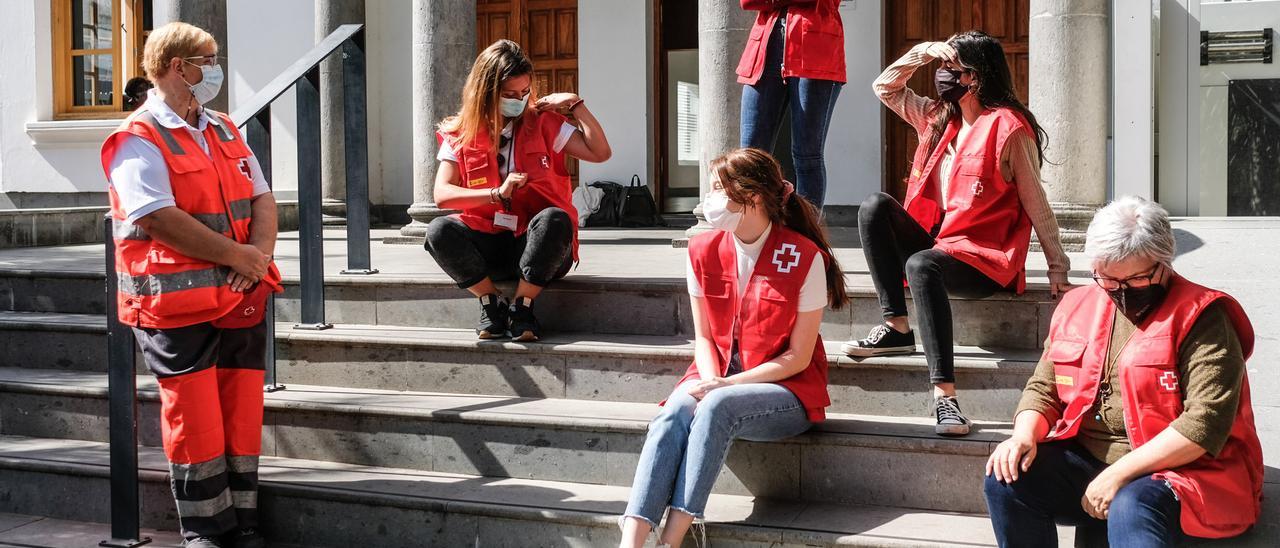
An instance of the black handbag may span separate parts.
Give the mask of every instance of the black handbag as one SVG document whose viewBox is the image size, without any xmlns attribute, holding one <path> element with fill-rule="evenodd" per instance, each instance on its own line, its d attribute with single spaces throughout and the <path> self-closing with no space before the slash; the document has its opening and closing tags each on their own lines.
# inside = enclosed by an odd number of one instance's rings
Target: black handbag
<svg viewBox="0 0 1280 548">
<path fill-rule="evenodd" d="M 625 192 L 619 212 L 620 226 L 627 227 L 644 227 L 665 226 L 656 202 L 649 190 L 648 186 L 642 183 L 638 175 L 633 175 L 631 184 L 625 188 Z"/>
<path fill-rule="evenodd" d="M 618 183 L 606 181 L 591 182 L 589 186 L 597 188 L 603 192 L 598 209 L 587 217 L 585 227 L 598 227 L 605 226 L 614 227 L 619 225 L 619 215 L 625 193 L 624 187 Z"/>
</svg>

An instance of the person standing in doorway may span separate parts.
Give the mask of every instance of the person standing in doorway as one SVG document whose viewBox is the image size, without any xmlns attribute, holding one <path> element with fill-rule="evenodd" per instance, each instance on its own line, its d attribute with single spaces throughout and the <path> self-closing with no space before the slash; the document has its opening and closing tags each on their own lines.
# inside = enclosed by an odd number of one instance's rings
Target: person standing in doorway
<svg viewBox="0 0 1280 548">
<path fill-rule="evenodd" d="M 744 85 L 742 94 L 740 146 L 773 151 L 779 128 L 786 113 L 790 112 L 792 157 L 795 173 L 797 193 L 821 211 L 825 201 L 827 178 L 824 151 L 829 125 L 839 93 L 846 80 L 843 25 L 839 13 L 839 0 L 741 0 L 741 8 L 758 12 L 737 70 L 738 82 Z"/>
<path fill-rule="evenodd" d="M 886 69 L 873 84 L 880 101 L 914 127 L 920 140 L 912 163 L 904 205 L 886 193 L 874 193 L 859 209 L 859 237 L 886 321 L 872 328 L 867 337 L 842 345 L 849 356 L 860 357 L 915 352 L 915 337 L 908 324 L 903 279 L 908 282 L 919 320 L 933 391 L 937 434 L 964 435 L 971 429 L 958 404 L 955 385 L 952 320 L 949 294 L 979 299 L 1003 290 L 1022 292 L 1025 286 L 1025 264 L 1033 228 L 1046 255 L 1052 296 L 1068 289 L 1069 260 L 1060 243 L 1059 228 L 1040 181 L 1044 133 L 1033 115 L 1016 96 L 1003 48 L 997 40 L 977 30 L 954 35 L 948 41 L 920 43 Z M 938 59 L 944 63 L 935 72 L 937 100 L 918 96 L 905 85 L 916 70 Z"/>
</svg>

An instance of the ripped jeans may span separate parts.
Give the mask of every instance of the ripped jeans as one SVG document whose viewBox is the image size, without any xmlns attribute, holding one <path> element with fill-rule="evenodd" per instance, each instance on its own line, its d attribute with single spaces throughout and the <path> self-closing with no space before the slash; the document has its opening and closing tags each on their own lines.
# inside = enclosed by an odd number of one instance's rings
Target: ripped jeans
<svg viewBox="0 0 1280 548">
<path fill-rule="evenodd" d="M 694 380 L 682 384 L 675 389 L 658 415 L 652 420 L 639 460 L 625 516 L 642 518 L 656 529 L 668 506 L 697 518 L 702 518 L 711 491 L 733 440 L 776 441 L 803 433 L 811 427 L 806 411 L 797 398 L 785 387 L 768 383 L 733 385 L 713 390 L 700 402 L 688 394 L 688 389 L 698 381 Z"/>
</svg>

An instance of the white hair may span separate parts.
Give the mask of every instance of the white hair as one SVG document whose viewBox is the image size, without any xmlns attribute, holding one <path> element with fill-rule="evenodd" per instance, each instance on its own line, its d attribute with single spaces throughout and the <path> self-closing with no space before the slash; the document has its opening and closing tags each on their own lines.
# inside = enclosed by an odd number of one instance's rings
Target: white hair
<svg viewBox="0 0 1280 548">
<path fill-rule="evenodd" d="M 1175 255 L 1176 244 L 1166 210 L 1159 204 L 1137 196 L 1122 196 L 1096 212 L 1087 230 L 1085 252 L 1095 266 L 1113 264 L 1134 257 L 1141 257 L 1170 266 Z"/>
</svg>

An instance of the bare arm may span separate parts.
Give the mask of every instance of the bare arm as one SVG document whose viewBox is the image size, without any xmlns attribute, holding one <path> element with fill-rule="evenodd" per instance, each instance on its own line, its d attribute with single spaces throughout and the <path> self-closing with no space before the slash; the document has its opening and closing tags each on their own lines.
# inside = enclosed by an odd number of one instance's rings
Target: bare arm
<svg viewBox="0 0 1280 548">
<path fill-rule="evenodd" d="M 253 199 L 252 204 L 253 217 L 250 226 L 250 244 L 258 248 L 264 255 L 273 256 L 278 234 L 278 217 L 277 204 L 272 193 L 268 192 Z"/>
<path fill-rule="evenodd" d="M 238 274 L 256 283 L 265 273 L 271 257 L 253 245 L 238 243 L 234 240 L 210 229 L 187 213 L 176 207 L 165 207 L 138 219 L 135 223 L 154 239 L 184 255 L 197 259 L 231 267 Z"/>
<path fill-rule="evenodd" d="M 584 161 L 596 163 L 607 161 L 612 155 L 612 151 L 602 127 L 581 98 L 573 94 L 554 94 L 540 100 L 536 108 L 542 110 L 555 109 L 576 120 L 580 131 L 575 133 L 564 147 L 563 152 L 568 155 Z"/>
<path fill-rule="evenodd" d="M 462 173 L 456 162 L 446 160 L 440 162 L 433 187 L 433 198 L 440 209 L 457 209 L 464 210 L 494 203 L 501 198 L 509 198 L 514 190 L 524 185 L 527 180 L 527 175 L 522 173 L 509 173 L 507 178 L 499 188 L 466 188 L 461 185 Z"/>
<path fill-rule="evenodd" d="M 710 337 L 710 326 L 706 314 L 704 297 L 691 297 L 691 306 L 695 331 L 695 363 L 701 380 L 718 378 L 721 374 L 721 366 L 714 343 Z"/>
</svg>

